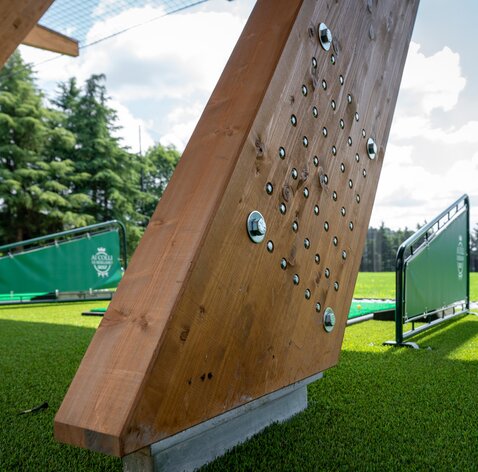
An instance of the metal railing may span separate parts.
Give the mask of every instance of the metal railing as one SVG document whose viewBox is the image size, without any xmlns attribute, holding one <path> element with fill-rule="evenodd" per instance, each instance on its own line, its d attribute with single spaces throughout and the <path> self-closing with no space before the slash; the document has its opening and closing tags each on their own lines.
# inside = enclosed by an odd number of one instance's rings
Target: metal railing
<svg viewBox="0 0 478 472">
<path fill-rule="evenodd" d="M 470 292 L 469 271 L 470 267 L 469 248 L 469 234 L 470 224 L 469 199 L 468 195 L 463 195 L 434 219 L 420 229 L 399 247 L 396 260 L 396 309 L 395 313 L 396 333 L 396 342 L 387 342 L 387 344 L 405 345 L 404 340 L 421 332 L 430 327 L 454 317 L 469 312 Z M 464 273 L 466 277 L 466 298 L 462 300 L 457 300 L 445 306 L 435 307 L 431 310 L 408 318 L 405 309 L 405 283 L 407 263 L 426 246 L 432 243 L 434 239 L 445 230 L 462 213 L 466 211 L 466 229 L 467 239 L 466 243 Z M 414 323 L 419 320 L 427 319 L 435 318 L 426 324 L 415 329 Z M 412 329 L 404 333 L 404 324 L 412 321 Z M 443 315 L 437 318 L 437 314 Z"/>
<path fill-rule="evenodd" d="M 118 228 L 121 238 L 121 256 L 124 268 L 127 269 L 127 250 L 126 229 L 124 224 L 118 220 L 112 220 L 110 221 L 104 222 L 51 234 L 0 246 L 0 256 L 10 254 L 17 249 L 19 249 L 23 252 L 27 251 L 31 248 L 39 246 L 39 245 L 43 247 L 56 244 L 59 240 L 74 239 L 74 237 L 83 237 L 91 233 L 99 234 L 102 230 L 106 231 L 114 227 Z"/>
</svg>

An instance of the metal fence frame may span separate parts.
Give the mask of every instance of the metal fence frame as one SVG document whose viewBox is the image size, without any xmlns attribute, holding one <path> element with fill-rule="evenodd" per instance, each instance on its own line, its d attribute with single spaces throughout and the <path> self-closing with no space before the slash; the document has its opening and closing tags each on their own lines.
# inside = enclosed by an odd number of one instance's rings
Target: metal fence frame
<svg viewBox="0 0 478 472">
<path fill-rule="evenodd" d="M 417 348 L 417 343 L 405 342 L 405 340 L 449 319 L 469 312 L 470 294 L 470 277 L 469 273 L 470 265 L 469 233 L 470 227 L 470 203 L 469 198 L 466 193 L 430 222 L 421 228 L 401 245 L 397 251 L 396 266 L 396 298 L 395 321 L 395 341 L 386 341 L 385 345 L 407 346 Z M 416 315 L 409 319 L 405 319 L 405 282 L 407 261 L 411 258 L 440 232 L 446 230 L 447 225 L 454 221 L 457 216 L 462 214 L 462 212 L 466 212 L 468 243 L 465 260 L 466 288 L 466 300 L 458 300 L 446 306 L 437 307 L 433 310 Z M 418 321 L 426 321 L 425 325 L 415 328 L 414 323 Z M 405 323 L 412 323 L 412 329 L 404 332 Z"/>
</svg>

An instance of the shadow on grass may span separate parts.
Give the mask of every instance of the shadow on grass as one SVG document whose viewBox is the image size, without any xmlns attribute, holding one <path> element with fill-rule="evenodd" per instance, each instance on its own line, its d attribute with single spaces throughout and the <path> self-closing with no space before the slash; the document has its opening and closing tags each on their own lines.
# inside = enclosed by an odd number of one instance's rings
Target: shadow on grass
<svg viewBox="0 0 478 472">
<path fill-rule="evenodd" d="M 57 443 L 53 437 L 53 419 L 91 339 L 96 329 L 72 326 L 20 321 L 0 320 L 0 419 L 2 426 L 0 433 L 0 471 L 72 471 L 121 470 L 120 460 Z M 18 412 L 39 404 L 48 400 L 49 408 L 38 413 L 19 416 Z"/>
<path fill-rule="evenodd" d="M 475 470 L 478 463 L 478 416 L 476 387 L 478 380 L 478 318 L 466 317 L 453 320 L 415 338 L 423 345 L 430 345 L 432 350 L 389 349 L 380 345 L 385 336 L 383 323 L 371 322 L 349 328 L 346 333 L 345 347 L 338 366 L 326 372 L 324 378 L 309 387 L 309 408 L 286 423 L 269 427 L 261 434 L 206 467 L 207 471 L 243 470 Z M 119 460 L 57 443 L 53 437 L 53 418 L 96 329 L 72 326 L 0 320 L 0 419 L 3 426 L 0 433 L 0 470 L 44 471 L 69 471 L 122 470 Z M 18 412 L 46 401 L 51 405 L 49 409 L 33 415 L 18 416 Z M 471 344 L 469 360 L 450 360 L 448 355 Z"/>
<path fill-rule="evenodd" d="M 233 450 L 204 469 L 208 471 L 239 470 L 381 470 L 476 470 L 478 462 L 478 394 L 476 387 L 478 380 L 478 319 L 458 319 L 423 336 L 422 342 L 432 346 L 432 350 L 399 349 L 379 346 L 381 339 L 372 340 L 370 352 L 354 348 L 353 342 L 348 339 L 338 366 L 326 372 L 323 380 L 317 381 L 309 387 L 309 408 L 286 423 L 273 425 L 256 437 Z M 468 344 L 473 337 L 473 357 L 469 361 L 449 360 L 448 354 Z M 366 338 L 367 325 L 356 325 L 356 333 L 346 333 L 346 337 Z M 375 336 L 382 335 L 375 321 Z"/>
</svg>

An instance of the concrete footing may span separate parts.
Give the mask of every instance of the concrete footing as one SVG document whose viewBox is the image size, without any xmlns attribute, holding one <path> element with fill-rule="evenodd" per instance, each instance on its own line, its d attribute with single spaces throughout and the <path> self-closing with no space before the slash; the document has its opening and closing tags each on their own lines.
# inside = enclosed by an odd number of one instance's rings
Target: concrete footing
<svg viewBox="0 0 478 472">
<path fill-rule="evenodd" d="M 320 373 L 255 400 L 154 444 L 123 458 L 123 472 L 165 472 L 192 471 L 222 455 L 228 450 L 252 437 L 270 424 L 287 420 L 307 407 L 307 385 L 321 378 L 323 374 Z"/>
</svg>

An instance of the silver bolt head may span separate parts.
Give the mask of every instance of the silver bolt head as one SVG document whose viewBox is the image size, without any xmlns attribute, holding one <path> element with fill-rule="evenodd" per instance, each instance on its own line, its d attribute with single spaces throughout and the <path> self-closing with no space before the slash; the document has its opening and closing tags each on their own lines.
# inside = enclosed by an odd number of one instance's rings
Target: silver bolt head
<svg viewBox="0 0 478 472">
<path fill-rule="evenodd" d="M 247 221 L 247 228 L 250 239 L 255 243 L 259 243 L 263 241 L 267 231 L 267 227 L 266 222 L 264 218 L 261 213 L 257 211 L 254 211 L 249 214 Z"/>
<path fill-rule="evenodd" d="M 377 154 L 378 150 L 377 146 L 375 142 L 372 138 L 369 138 L 367 142 L 367 151 L 368 155 L 371 160 L 375 159 L 375 158 Z"/>
<path fill-rule="evenodd" d="M 329 51 L 332 41 L 332 35 L 331 31 L 324 23 L 320 23 L 319 26 L 319 37 L 320 43 L 322 47 L 325 51 Z"/>
<path fill-rule="evenodd" d="M 329 307 L 327 307 L 324 313 L 323 318 L 323 325 L 326 332 L 330 333 L 334 328 L 336 323 L 336 319 L 334 311 Z"/>
</svg>

